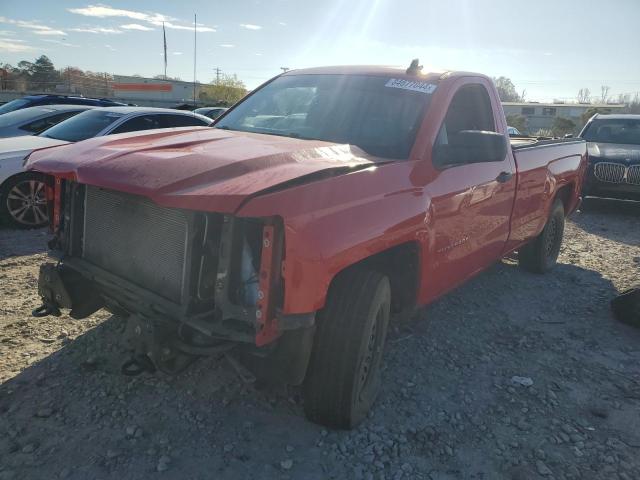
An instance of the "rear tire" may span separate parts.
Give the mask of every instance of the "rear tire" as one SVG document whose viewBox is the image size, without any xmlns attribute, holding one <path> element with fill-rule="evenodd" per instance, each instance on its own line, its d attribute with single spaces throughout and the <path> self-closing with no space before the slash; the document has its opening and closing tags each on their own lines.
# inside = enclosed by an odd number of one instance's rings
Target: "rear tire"
<svg viewBox="0 0 640 480">
<path fill-rule="evenodd" d="M 41 174 L 30 172 L 26 172 L 14 176 L 6 180 L 0 188 L 0 216 L 15 227 L 25 229 L 42 227 L 48 225 L 48 217 L 46 201 L 45 184 Z"/>
<path fill-rule="evenodd" d="M 518 255 L 519 266 L 528 271 L 541 274 L 549 271 L 556 265 L 562 242 L 565 222 L 564 207 L 561 200 L 556 200 L 553 205 L 546 224 L 542 232 L 534 239 L 519 250 Z"/>
<path fill-rule="evenodd" d="M 365 418 L 374 402 L 380 386 L 380 367 L 390 314 L 391 292 L 388 277 L 376 272 L 362 269 L 355 269 L 343 273 L 332 283 L 325 307 L 319 314 L 313 349 L 303 388 L 305 414 L 309 420 L 332 428 L 351 429 Z"/>
</svg>

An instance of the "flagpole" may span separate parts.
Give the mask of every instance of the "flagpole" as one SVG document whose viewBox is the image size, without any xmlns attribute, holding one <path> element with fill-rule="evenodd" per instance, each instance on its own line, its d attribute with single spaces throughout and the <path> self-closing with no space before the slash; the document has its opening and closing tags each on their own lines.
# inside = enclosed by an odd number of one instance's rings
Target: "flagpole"
<svg viewBox="0 0 640 480">
<path fill-rule="evenodd" d="M 197 23 L 197 17 L 195 13 L 194 14 L 194 59 L 193 82 L 193 100 L 194 108 L 196 105 L 196 49 L 197 45 L 196 41 Z"/>
<path fill-rule="evenodd" d="M 162 25 L 163 29 L 163 38 L 164 58 L 164 79 L 167 80 L 167 49 L 166 36 L 165 25 L 163 21 Z"/>
</svg>

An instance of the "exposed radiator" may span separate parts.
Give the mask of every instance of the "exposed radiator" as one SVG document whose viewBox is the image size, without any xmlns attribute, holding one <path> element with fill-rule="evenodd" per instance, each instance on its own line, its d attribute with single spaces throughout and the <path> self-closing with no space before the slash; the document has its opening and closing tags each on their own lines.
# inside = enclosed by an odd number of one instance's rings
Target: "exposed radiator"
<svg viewBox="0 0 640 480">
<path fill-rule="evenodd" d="M 175 302 L 180 303 L 187 270 L 188 222 L 186 215 L 179 210 L 161 207 L 142 197 L 86 186 L 83 244 L 83 258 L 95 265 L 113 274 Z"/>
</svg>

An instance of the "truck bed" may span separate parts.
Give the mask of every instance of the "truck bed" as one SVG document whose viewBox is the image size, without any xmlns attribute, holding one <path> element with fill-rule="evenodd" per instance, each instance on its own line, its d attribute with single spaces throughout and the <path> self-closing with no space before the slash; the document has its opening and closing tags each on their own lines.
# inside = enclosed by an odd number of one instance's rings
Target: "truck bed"
<svg viewBox="0 0 640 480">
<path fill-rule="evenodd" d="M 536 137 L 510 137 L 510 142 L 513 149 L 518 150 L 527 148 L 548 146 L 561 144 L 565 145 L 573 143 L 584 143 L 584 140 L 575 138 L 543 139 Z"/>
</svg>

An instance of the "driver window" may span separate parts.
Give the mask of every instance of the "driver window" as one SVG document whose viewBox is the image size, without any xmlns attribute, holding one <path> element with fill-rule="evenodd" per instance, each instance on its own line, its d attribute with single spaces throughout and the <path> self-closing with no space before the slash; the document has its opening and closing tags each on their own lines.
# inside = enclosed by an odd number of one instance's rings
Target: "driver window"
<svg viewBox="0 0 640 480">
<path fill-rule="evenodd" d="M 438 161 L 447 155 L 438 154 L 449 147 L 457 148 L 463 139 L 459 134 L 464 131 L 485 131 L 496 132 L 493 112 L 490 99 L 486 88 L 480 84 L 471 84 L 462 87 L 457 91 L 453 98 L 435 141 L 433 160 L 435 166 L 440 167 L 445 166 Z"/>
</svg>

